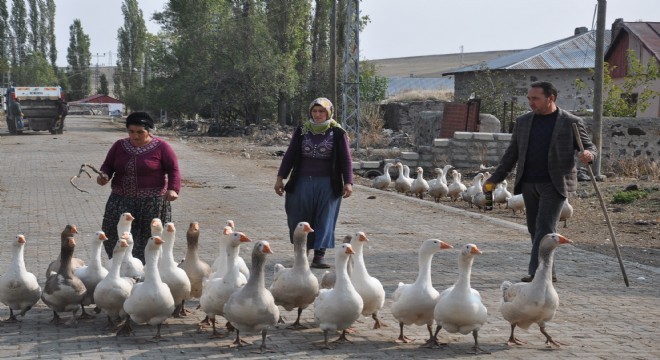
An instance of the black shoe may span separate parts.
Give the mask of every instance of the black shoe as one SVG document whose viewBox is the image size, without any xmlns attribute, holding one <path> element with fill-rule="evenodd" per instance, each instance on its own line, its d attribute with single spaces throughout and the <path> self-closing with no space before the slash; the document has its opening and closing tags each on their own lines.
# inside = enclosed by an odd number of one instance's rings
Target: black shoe
<svg viewBox="0 0 660 360">
<path fill-rule="evenodd" d="M 523 282 L 531 282 L 534 278 L 534 276 L 533 275 L 529 275 L 524 277 L 520 280 Z M 552 282 L 555 283 L 558 281 L 557 278 L 557 277 L 554 273 L 552 276 Z"/>
<path fill-rule="evenodd" d="M 327 269 L 331 267 L 331 266 L 327 264 L 322 261 L 312 261 L 311 265 L 309 266 L 312 268 L 323 269 Z"/>
</svg>

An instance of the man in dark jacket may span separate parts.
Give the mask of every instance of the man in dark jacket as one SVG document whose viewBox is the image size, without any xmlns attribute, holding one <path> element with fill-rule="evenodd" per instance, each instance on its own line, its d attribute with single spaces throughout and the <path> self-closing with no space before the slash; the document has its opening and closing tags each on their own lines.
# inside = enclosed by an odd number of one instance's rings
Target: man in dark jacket
<svg viewBox="0 0 660 360">
<path fill-rule="evenodd" d="M 574 154 L 580 150 L 573 133 L 573 124 L 577 124 L 585 151 L 577 153 L 579 158 L 585 164 L 592 162 L 596 154 L 594 146 L 589 137 L 581 119 L 557 107 L 555 102 L 557 98 L 557 89 L 550 82 L 536 82 L 531 84 L 527 97 L 532 111 L 517 118 L 510 143 L 493 175 L 483 183 L 498 183 L 504 180 L 517 164 L 514 189 L 514 193 L 523 195 L 526 210 L 527 226 L 532 242 L 532 247 L 527 276 L 522 278 L 522 282 L 530 282 L 534 277 L 538 264 L 539 241 L 547 234 L 556 232 L 556 227 L 563 204 L 569 193 L 577 191 L 577 172 Z M 553 268 L 553 282 L 557 279 Z"/>
</svg>

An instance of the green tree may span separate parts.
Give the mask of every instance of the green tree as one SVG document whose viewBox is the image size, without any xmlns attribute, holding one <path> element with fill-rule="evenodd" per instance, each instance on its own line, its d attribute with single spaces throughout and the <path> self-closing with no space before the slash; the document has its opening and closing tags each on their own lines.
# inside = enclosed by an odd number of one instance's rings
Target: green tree
<svg viewBox="0 0 660 360">
<path fill-rule="evenodd" d="M 360 61 L 360 95 L 361 101 L 372 102 L 379 102 L 385 99 L 387 95 L 388 82 L 387 78 L 377 75 L 375 63 L 372 62 Z"/>
<path fill-rule="evenodd" d="M 21 79 L 20 85 L 27 86 L 35 86 L 54 85 L 58 84 L 58 79 L 52 67 L 44 55 L 40 52 L 35 52 L 27 55 L 24 64 L 18 68 L 18 74 Z"/>
<path fill-rule="evenodd" d="M 329 32 L 330 18 L 332 5 L 331 0 L 315 0 L 315 6 L 311 30 L 311 71 L 309 85 L 309 92 L 312 97 L 324 96 L 330 93 L 331 89 L 329 82 L 329 45 Z"/>
<path fill-rule="evenodd" d="M 68 64 L 67 73 L 71 87 L 69 92 L 71 100 L 77 100 L 86 97 L 91 93 L 89 83 L 90 75 L 90 66 L 91 60 L 90 43 L 89 36 L 83 30 L 81 23 L 79 19 L 75 19 L 73 23 L 69 28 L 70 34 L 70 39 L 69 46 L 67 50 L 67 60 Z"/>
<path fill-rule="evenodd" d="M 9 54 L 7 50 L 10 44 L 10 29 L 8 25 L 8 21 L 9 15 L 7 7 L 6 0 L 0 0 L 0 71 L 3 77 L 3 84 L 4 86 L 9 79 L 5 76 L 9 74 L 10 67 L 9 64 Z"/>
<path fill-rule="evenodd" d="M 480 100 L 480 112 L 491 114 L 496 116 L 501 114 L 504 102 L 510 103 L 511 99 L 519 95 L 516 92 L 516 80 L 512 75 L 505 71 L 493 71 L 487 67 L 481 66 L 477 71 L 473 72 L 472 78 L 467 81 L 467 93 L 473 95 Z M 519 113 L 524 111 L 524 105 L 515 103 L 513 111 Z M 467 101 L 470 96 L 466 96 L 460 100 Z"/>
<path fill-rule="evenodd" d="M 48 46 L 49 45 L 48 38 L 48 32 L 54 29 L 48 28 L 48 21 L 49 17 L 47 3 L 43 0 L 38 0 L 39 16 L 39 25 L 38 42 L 37 40 L 38 46 L 37 50 L 43 54 L 47 54 Z"/>
<path fill-rule="evenodd" d="M 55 18 L 56 6 L 54 0 L 47 0 L 46 5 L 48 14 L 47 27 L 48 29 L 47 33 L 48 51 L 48 55 L 50 62 L 54 69 L 57 69 L 56 60 L 57 62 L 57 52 L 55 30 Z"/>
<path fill-rule="evenodd" d="M 13 35 L 11 44 L 12 58 L 12 64 L 15 66 L 20 66 L 26 57 L 28 32 L 26 20 L 26 9 L 23 0 L 13 0 L 11 14 L 10 22 Z M 20 82 L 20 79 L 16 80 Z"/>
<path fill-rule="evenodd" d="M 620 82 L 615 82 L 610 73 L 615 69 L 615 66 L 611 66 L 606 62 L 604 63 L 603 94 L 604 92 L 603 109 L 603 116 L 614 117 L 636 117 L 637 113 L 646 110 L 650 104 L 651 100 L 660 95 L 660 93 L 652 88 L 654 81 L 660 78 L 660 69 L 656 60 L 652 58 L 644 65 L 631 48 L 627 51 L 628 69 L 627 73 Z M 593 88 L 580 79 L 575 80 L 578 91 L 584 91 L 587 89 L 593 96 Z"/>
<path fill-rule="evenodd" d="M 107 78 L 105 74 L 101 74 L 100 77 L 99 81 L 100 85 L 99 89 L 97 89 L 97 92 L 98 94 L 109 95 L 109 86 Z"/>
<path fill-rule="evenodd" d="M 40 31 L 39 26 L 39 15 L 38 0 L 27 0 L 28 4 L 29 12 L 29 23 L 28 42 L 30 46 L 30 49 L 32 52 L 39 51 L 39 35 Z"/>
<path fill-rule="evenodd" d="M 146 36 L 147 32 L 142 10 L 138 6 L 137 0 L 125 0 L 121 7 L 124 20 L 124 25 L 118 31 L 117 70 L 114 77 L 115 89 L 115 94 L 122 100 L 135 94 L 143 84 L 145 77 L 144 59 L 146 42 Z"/>
</svg>

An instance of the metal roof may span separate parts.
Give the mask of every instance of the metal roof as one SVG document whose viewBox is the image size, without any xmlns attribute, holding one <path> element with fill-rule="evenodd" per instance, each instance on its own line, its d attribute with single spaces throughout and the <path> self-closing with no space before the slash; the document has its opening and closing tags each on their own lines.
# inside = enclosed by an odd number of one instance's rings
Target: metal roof
<svg viewBox="0 0 660 360">
<path fill-rule="evenodd" d="M 593 68 L 595 61 L 595 31 L 589 31 L 585 33 L 558 40 L 548 43 L 526 50 L 478 64 L 457 69 L 442 75 L 449 75 L 458 73 L 478 71 L 487 68 L 493 70 L 526 69 L 528 70 L 567 69 L 580 69 Z M 606 30 L 604 42 L 606 45 L 605 52 L 610 42 L 611 31 Z"/>
<path fill-rule="evenodd" d="M 388 77 L 388 84 L 387 95 L 390 96 L 409 90 L 434 90 L 443 91 L 441 90 L 453 91 L 454 87 L 454 77 L 432 78 L 395 77 Z"/>
<path fill-rule="evenodd" d="M 660 60 L 660 22 L 624 22 L 620 25 L 625 29 L 636 36 L 648 51 L 652 53 L 656 58 Z M 613 40 L 617 41 L 618 37 Z"/>
</svg>

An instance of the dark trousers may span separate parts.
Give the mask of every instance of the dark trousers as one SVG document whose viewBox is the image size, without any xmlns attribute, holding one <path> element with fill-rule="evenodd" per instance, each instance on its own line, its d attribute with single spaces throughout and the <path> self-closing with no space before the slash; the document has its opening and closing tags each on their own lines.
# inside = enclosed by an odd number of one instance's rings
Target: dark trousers
<svg viewBox="0 0 660 360">
<path fill-rule="evenodd" d="M 521 191 L 523 195 L 526 211 L 526 218 L 528 231 L 531 237 L 532 247 L 528 271 L 528 275 L 535 275 L 539 262 L 539 245 L 543 237 L 549 233 L 555 233 L 563 204 L 566 198 L 557 191 L 553 184 L 549 183 L 522 183 Z M 554 266 L 552 272 L 554 273 Z"/>
</svg>

